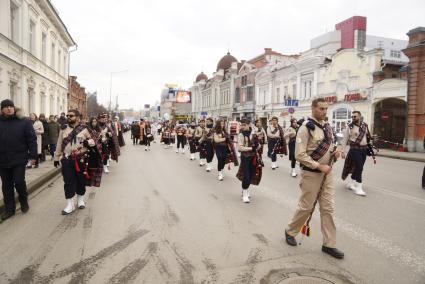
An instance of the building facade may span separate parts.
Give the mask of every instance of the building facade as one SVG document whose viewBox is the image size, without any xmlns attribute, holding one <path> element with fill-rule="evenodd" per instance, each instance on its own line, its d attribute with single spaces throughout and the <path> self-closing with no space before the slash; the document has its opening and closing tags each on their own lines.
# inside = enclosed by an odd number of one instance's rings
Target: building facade
<svg viewBox="0 0 425 284">
<path fill-rule="evenodd" d="M 81 86 L 77 81 L 77 77 L 75 76 L 71 76 L 70 75 L 69 80 L 68 104 L 69 109 L 77 109 L 83 117 L 83 118 L 87 118 L 87 95 L 84 87 Z"/>
<path fill-rule="evenodd" d="M 424 152 L 424 147 L 423 143 L 425 134 L 425 27 L 419 27 L 409 31 L 407 35 L 409 36 L 409 42 L 408 47 L 402 51 L 408 56 L 410 60 L 408 72 L 408 79 L 409 85 L 408 89 L 407 110 L 408 119 L 407 128 L 407 140 L 406 138 L 407 146 L 409 151 Z"/>
<path fill-rule="evenodd" d="M 70 48 L 76 45 L 50 1 L 46 0 L 33 0 L 29 1 L 17 0 L 0 0 L 0 100 L 9 98 L 14 101 L 16 106 L 22 109 L 23 114 L 29 115 L 29 113 L 58 114 L 68 109 L 67 95 L 68 89 L 69 56 Z"/>
</svg>

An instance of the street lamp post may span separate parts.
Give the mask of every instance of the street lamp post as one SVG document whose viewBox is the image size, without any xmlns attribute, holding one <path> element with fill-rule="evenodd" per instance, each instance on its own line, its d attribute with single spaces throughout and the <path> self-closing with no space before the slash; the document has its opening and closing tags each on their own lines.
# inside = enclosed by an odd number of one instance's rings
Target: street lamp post
<svg viewBox="0 0 425 284">
<path fill-rule="evenodd" d="M 126 72 L 129 70 L 122 70 L 120 71 L 111 72 L 110 75 L 110 88 L 109 105 L 109 115 L 112 116 L 112 78 L 113 74 L 124 73 L 122 72 Z"/>
</svg>

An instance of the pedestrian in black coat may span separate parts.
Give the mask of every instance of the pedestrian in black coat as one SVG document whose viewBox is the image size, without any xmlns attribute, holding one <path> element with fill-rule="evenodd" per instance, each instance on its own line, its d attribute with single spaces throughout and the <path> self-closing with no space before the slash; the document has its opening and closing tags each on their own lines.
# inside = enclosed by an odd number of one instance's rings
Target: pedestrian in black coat
<svg viewBox="0 0 425 284">
<path fill-rule="evenodd" d="M 15 214 L 16 206 L 14 196 L 14 188 L 18 193 L 22 212 L 25 213 L 29 210 L 27 188 L 25 178 L 25 166 L 30 158 L 34 163 L 37 158 L 37 140 L 34 129 L 30 121 L 16 116 L 14 104 L 12 100 L 3 100 L 1 103 L 0 128 L 0 173 L 2 184 L 2 189 L 5 207 L 5 211 L 1 217 L 2 221 L 9 218 Z"/>
<path fill-rule="evenodd" d="M 425 191 L 425 166 L 424 166 L 422 178 L 422 187 Z M 423 147 L 425 150 L 425 135 L 424 138 L 423 143 Z"/>
</svg>

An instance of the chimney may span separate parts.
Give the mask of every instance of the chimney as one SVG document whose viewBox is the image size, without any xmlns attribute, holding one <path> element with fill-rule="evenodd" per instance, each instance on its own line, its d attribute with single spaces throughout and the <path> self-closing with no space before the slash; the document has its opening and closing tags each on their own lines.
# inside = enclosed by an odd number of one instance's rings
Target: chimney
<svg viewBox="0 0 425 284">
<path fill-rule="evenodd" d="M 272 48 L 264 48 L 265 52 L 265 54 L 270 54 L 272 52 Z"/>
</svg>

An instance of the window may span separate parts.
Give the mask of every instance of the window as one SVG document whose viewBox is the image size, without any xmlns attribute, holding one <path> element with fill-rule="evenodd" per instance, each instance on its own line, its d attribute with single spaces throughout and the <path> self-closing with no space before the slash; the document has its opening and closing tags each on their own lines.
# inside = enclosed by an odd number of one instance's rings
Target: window
<svg viewBox="0 0 425 284">
<path fill-rule="evenodd" d="M 15 103 L 15 106 L 18 102 L 17 101 L 17 83 L 15 82 L 10 82 L 10 94 L 9 98 Z"/>
<path fill-rule="evenodd" d="M 46 62 L 47 60 L 46 56 L 47 40 L 47 35 L 44 33 L 42 33 L 42 50 L 41 54 L 42 60 L 44 63 L 48 63 Z"/>
<path fill-rule="evenodd" d="M 29 113 L 34 113 L 35 111 L 34 93 L 34 91 L 32 88 L 28 88 L 28 107 Z"/>
<path fill-rule="evenodd" d="M 66 58 L 65 53 L 64 51 L 63 64 L 63 73 L 64 77 L 67 77 L 66 66 Z"/>
<path fill-rule="evenodd" d="M 391 50 L 390 52 L 390 56 L 394 58 L 401 58 L 401 52 L 399 51 Z"/>
<path fill-rule="evenodd" d="M 276 91 L 276 102 L 279 103 L 280 103 L 280 88 L 277 88 Z"/>
<path fill-rule="evenodd" d="M 308 81 L 308 91 L 307 96 L 308 94 L 308 99 L 311 98 L 312 94 L 312 81 Z"/>
<path fill-rule="evenodd" d="M 54 70 L 55 66 L 55 45 L 53 42 L 51 45 L 51 60 L 50 65 Z"/>
<path fill-rule="evenodd" d="M 254 97 L 254 90 L 253 86 L 248 86 L 247 89 L 247 101 L 253 101 Z"/>
<path fill-rule="evenodd" d="M 351 112 L 349 109 L 345 108 L 339 108 L 335 110 L 334 110 L 332 114 L 332 126 L 336 132 L 337 133 L 342 132 L 347 126 L 350 123 L 351 119 Z"/>
<path fill-rule="evenodd" d="M 10 1 L 10 24 L 11 40 L 15 42 L 19 41 L 18 40 L 18 36 L 19 26 L 18 28 L 19 22 L 19 7 L 12 1 Z"/>
<path fill-rule="evenodd" d="M 235 90 L 235 103 L 240 103 L 240 89 L 238 86 Z"/>
<path fill-rule="evenodd" d="M 284 100 L 287 100 L 289 95 L 288 92 L 288 86 L 285 86 L 284 89 Z"/>
<path fill-rule="evenodd" d="M 60 59 L 62 58 L 61 54 L 61 50 L 58 50 L 58 61 L 57 59 L 58 63 L 57 70 L 60 74 L 61 70 L 61 61 Z"/>
<path fill-rule="evenodd" d="M 41 113 L 45 114 L 46 110 L 46 97 L 44 93 L 42 93 L 40 94 L 41 102 L 41 109 L 40 113 Z"/>
<path fill-rule="evenodd" d="M 292 96 L 293 98 L 297 98 L 297 88 L 296 84 L 293 84 L 292 87 Z"/>
<path fill-rule="evenodd" d="M 36 29 L 35 24 L 32 20 L 30 20 L 29 29 L 29 51 L 33 54 L 35 54 L 35 27 Z"/>
<path fill-rule="evenodd" d="M 50 115 L 53 115 L 54 113 L 54 97 L 52 94 L 50 97 L 49 105 Z"/>
</svg>

